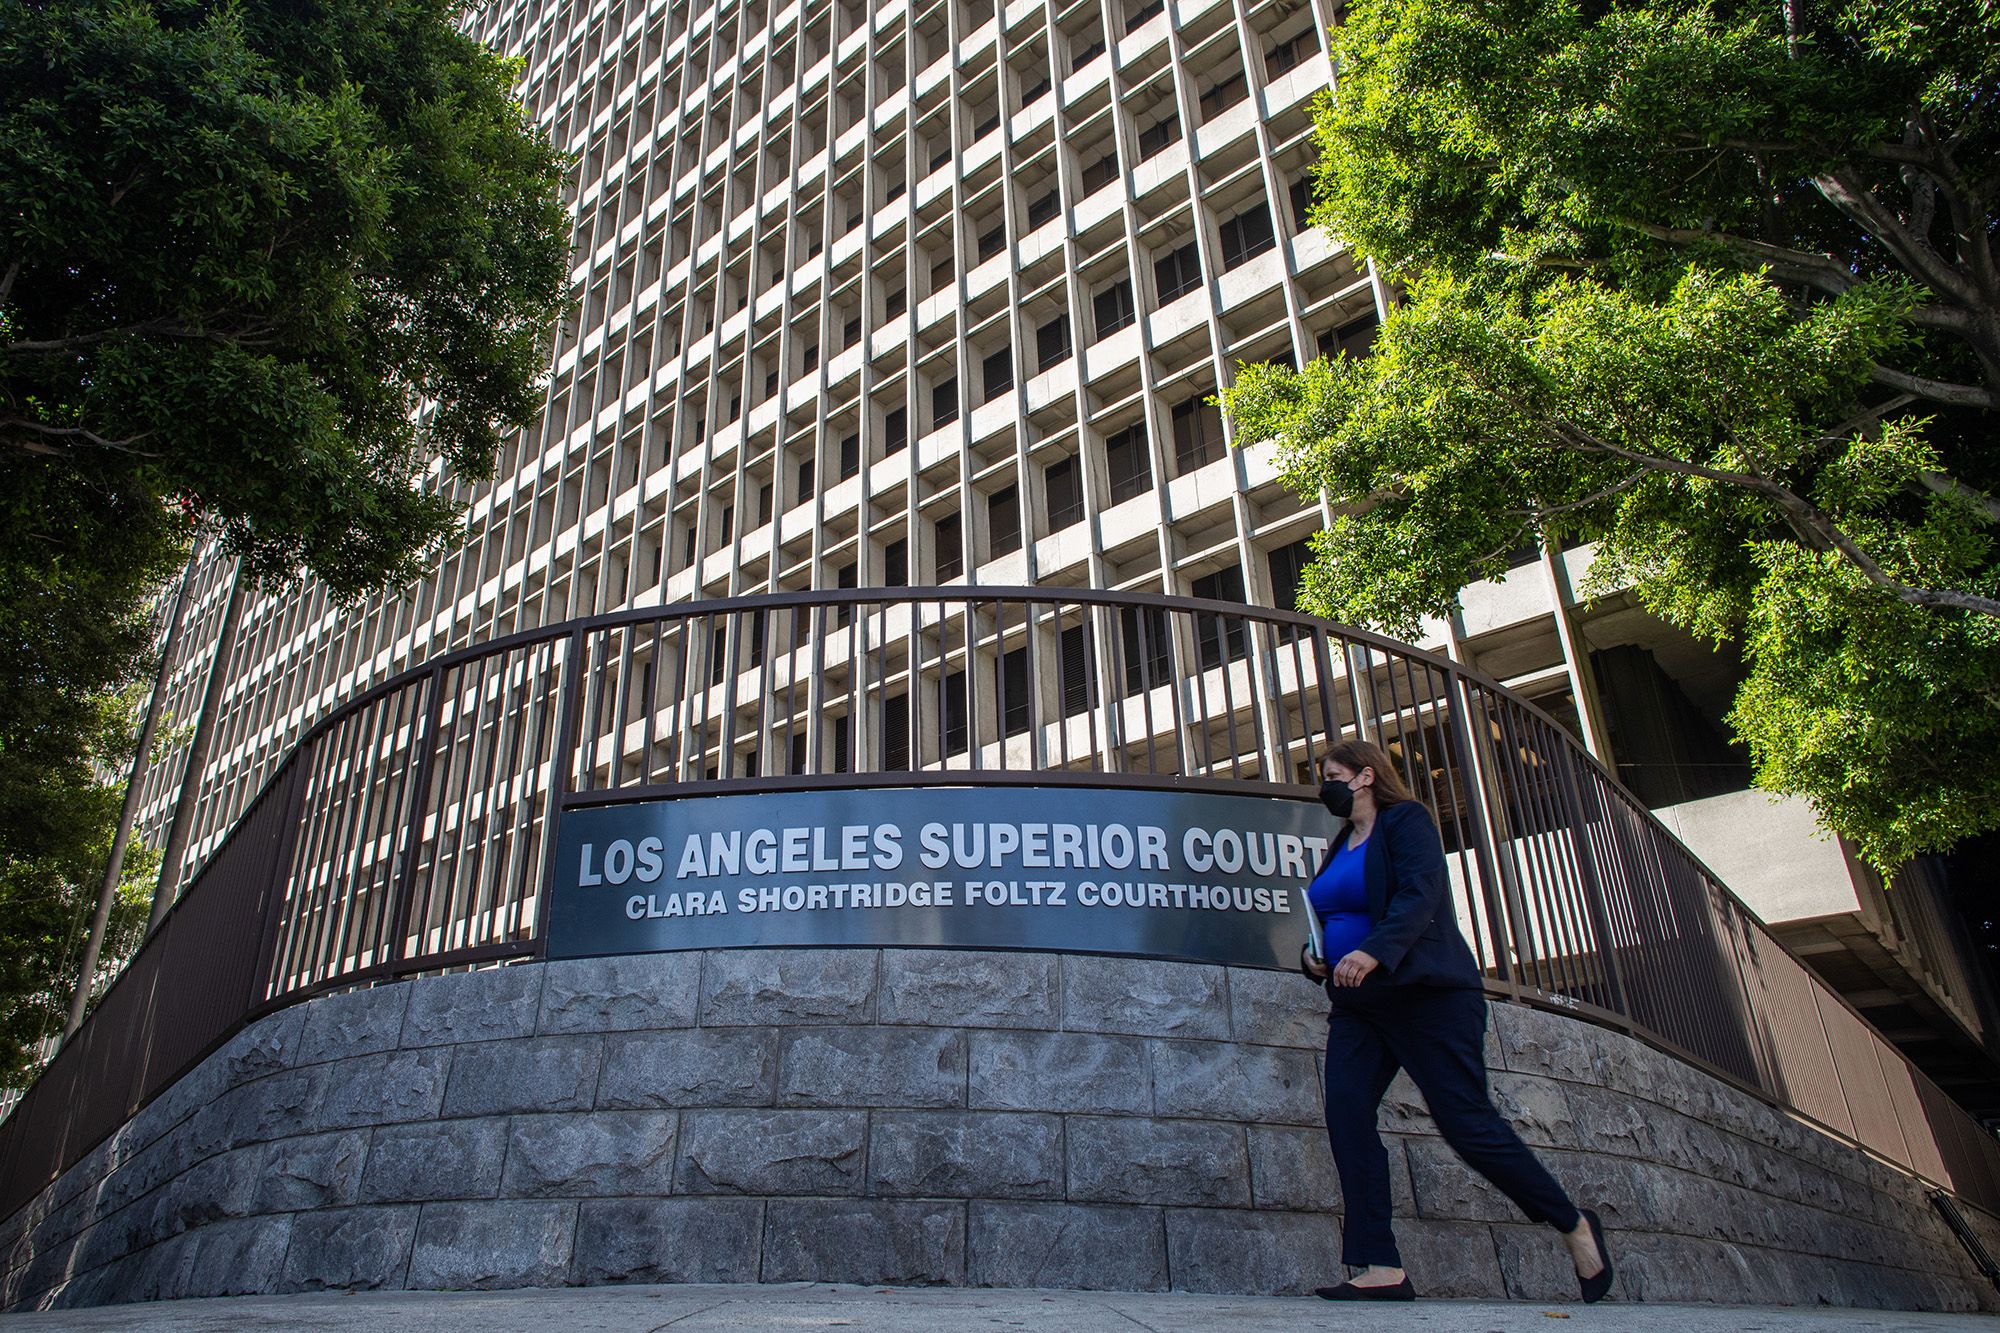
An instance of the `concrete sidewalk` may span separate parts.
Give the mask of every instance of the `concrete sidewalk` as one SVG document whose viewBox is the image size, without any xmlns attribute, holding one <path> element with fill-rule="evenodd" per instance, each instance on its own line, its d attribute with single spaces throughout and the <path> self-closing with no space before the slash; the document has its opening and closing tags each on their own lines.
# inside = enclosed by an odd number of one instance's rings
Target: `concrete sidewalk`
<svg viewBox="0 0 2000 1333">
<path fill-rule="evenodd" d="M 641 1286 L 495 1292 L 388 1292 L 194 1300 L 0 1317 L 0 1328 L 19 1331 L 141 1329 L 189 1333 L 236 1333 L 249 1330 L 299 1330 L 308 1333 L 374 1333 L 385 1329 L 423 1333 L 637 1333 L 850 1328 L 888 1333 L 1026 1329 L 1036 1333 L 1169 1333 L 1222 1330 L 1232 1333 L 1297 1333 L 1300 1328 L 1364 1329 L 1371 1333 L 1538 1333 L 1642 1330 L 1663 1333 L 1804 1333 L 1808 1330 L 1867 1330 L 1871 1333 L 1995 1329 L 1988 1316 L 1917 1314 L 1869 1310 L 1609 1303 L 1591 1307 L 1464 1301 L 1420 1301 L 1412 1305 L 1339 1305 L 1308 1298 L 1248 1298 L 1169 1293 L 1139 1294 L 1024 1290 L 898 1289 L 806 1286 Z"/>
</svg>

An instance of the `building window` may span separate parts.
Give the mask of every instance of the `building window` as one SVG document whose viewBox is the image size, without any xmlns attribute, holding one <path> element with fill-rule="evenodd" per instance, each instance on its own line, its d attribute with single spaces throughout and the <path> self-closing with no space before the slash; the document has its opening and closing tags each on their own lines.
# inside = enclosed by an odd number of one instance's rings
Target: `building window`
<svg viewBox="0 0 2000 1333">
<path fill-rule="evenodd" d="M 1105 439 L 1105 447 L 1111 504 L 1118 504 L 1150 490 L 1152 485 L 1146 435 L 1141 425 L 1135 424 Z"/>
<path fill-rule="evenodd" d="M 1005 229 L 1003 224 L 995 227 L 980 236 L 977 241 L 978 261 L 983 262 L 999 254 L 1005 245 Z"/>
<path fill-rule="evenodd" d="M 1131 33 L 1148 21 L 1163 12 L 1164 5 L 1163 0 L 1147 0 L 1129 12 L 1126 23 L 1126 32 Z"/>
<path fill-rule="evenodd" d="M 1197 243 L 1192 240 L 1155 262 L 1156 285 L 1160 302 L 1164 304 L 1196 289 L 1202 280 Z"/>
<path fill-rule="evenodd" d="M 1021 100 L 1023 108 L 1030 105 L 1049 92 L 1051 87 L 1051 80 L 1045 75 L 1024 89 Z"/>
<path fill-rule="evenodd" d="M 1171 678 L 1171 644 L 1166 612 L 1158 607 L 1128 607 L 1120 608 L 1121 637 L 1123 646 L 1125 692 L 1127 696 L 1167 684 Z"/>
<path fill-rule="evenodd" d="M 898 539 L 887 544 L 884 549 L 882 584 L 886 587 L 900 587 L 909 586 L 907 549 L 907 539 Z"/>
<path fill-rule="evenodd" d="M 907 309 L 907 287 L 899 287 L 888 294 L 885 300 L 885 318 L 893 318 L 903 315 Z"/>
<path fill-rule="evenodd" d="M 1203 613 L 1196 616 L 1198 660 L 1203 669 L 1220 666 L 1226 660 L 1236 660 L 1245 656 L 1247 650 L 1244 622 L 1241 616 L 1226 616 L 1214 613 Z M 1193 597 L 1241 604 L 1244 600 L 1244 582 L 1240 567 L 1232 565 L 1214 573 L 1193 579 L 1191 589 Z"/>
<path fill-rule="evenodd" d="M 809 459 L 799 463 L 797 470 L 797 484 L 796 503 L 803 503 L 814 496 L 814 462 Z"/>
<path fill-rule="evenodd" d="M 840 589 L 853 589 L 858 587 L 858 563 L 851 562 L 840 567 L 836 574 L 836 586 Z M 853 612 L 853 604 L 843 603 L 834 607 L 836 627 L 846 627 L 851 623 Z"/>
<path fill-rule="evenodd" d="M 1260 202 L 1224 222 L 1219 229 L 1224 270 L 1231 269 L 1273 248 L 1276 242 L 1269 207 Z"/>
<path fill-rule="evenodd" d="M 833 754 L 832 772 L 847 773 L 852 769 L 852 732 L 850 715 L 843 715 L 829 719 Z"/>
<path fill-rule="evenodd" d="M 1183 475 L 1222 457 L 1224 446 L 1222 424 L 1218 407 L 1202 398 L 1195 398 L 1174 407 L 1171 413 L 1177 472 Z"/>
<path fill-rule="evenodd" d="M 911 701 L 909 695 L 895 695 L 884 700 L 882 716 L 882 768 L 891 771 L 904 771 L 910 768 L 910 745 Z"/>
<path fill-rule="evenodd" d="M 1295 232 L 1305 232 L 1311 228 L 1310 213 L 1312 206 L 1312 175 L 1308 172 L 1292 182 L 1289 188 L 1289 196 Z"/>
<path fill-rule="evenodd" d="M 898 407 L 884 414 L 884 442 L 883 451 L 886 456 L 899 452 L 907 446 L 908 433 L 906 409 Z"/>
<path fill-rule="evenodd" d="M 1353 359 L 1359 359 L 1370 355 L 1379 327 L 1376 317 L 1370 314 L 1322 334 L 1318 341 L 1321 356 L 1332 357 L 1342 354 Z"/>
<path fill-rule="evenodd" d="M 1077 625 L 1063 629 L 1060 636 L 1059 666 L 1063 716 L 1072 717 L 1087 711 L 1095 705 L 1096 700 L 1094 676 L 1090 670 L 1089 633 L 1087 625 Z"/>
<path fill-rule="evenodd" d="M 1096 291 L 1093 296 L 1093 309 L 1097 338 L 1102 339 L 1134 322 L 1135 310 L 1132 284 L 1129 278 L 1122 278 Z"/>
<path fill-rule="evenodd" d="M 1296 67 L 1318 49 L 1316 34 L 1309 28 L 1288 39 L 1281 40 L 1266 50 L 1265 57 L 1267 76 L 1273 81 Z"/>
<path fill-rule="evenodd" d="M 1013 387 L 1013 368 L 1011 347 L 1005 347 L 983 358 L 982 375 L 984 394 L 982 401 L 990 401 Z"/>
<path fill-rule="evenodd" d="M 1081 482 L 1080 458 L 1071 457 L 1049 465 L 1044 471 L 1045 495 L 1051 532 L 1060 530 L 1081 521 L 1084 515 L 1084 499 Z"/>
<path fill-rule="evenodd" d="M 818 366 L 819 358 L 819 348 L 817 342 L 805 346 L 802 356 L 802 372 L 811 372 Z"/>
<path fill-rule="evenodd" d="M 774 486 L 767 482 L 759 486 L 757 502 L 757 524 L 761 526 L 771 521 L 773 515 L 774 493 Z"/>
<path fill-rule="evenodd" d="M 968 750 L 970 739 L 967 672 L 961 669 L 945 675 L 941 680 L 940 739 L 942 752 L 948 756 Z"/>
<path fill-rule="evenodd" d="M 988 524 L 990 557 L 996 558 L 1017 551 L 1021 545 L 1020 509 L 1017 486 L 1008 486 L 991 494 L 988 498 Z"/>
<path fill-rule="evenodd" d="M 727 649 L 727 638 L 725 628 L 719 626 L 711 631 L 710 652 L 710 684 L 722 684 L 727 677 L 730 664 Z"/>
<path fill-rule="evenodd" d="M 956 377 L 950 377 L 937 384 L 932 391 L 933 429 L 955 422 L 958 417 L 958 402 Z"/>
<path fill-rule="evenodd" d="M 789 749 L 789 773 L 793 775 L 804 775 L 807 771 L 807 736 L 802 732 L 792 734 Z"/>
<path fill-rule="evenodd" d="M 1298 593 L 1305 567 L 1314 558 L 1309 540 L 1302 539 L 1269 552 L 1267 557 L 1275 605 L 1282 610 L 1296 610 Z M 1280 625 L 1275 627 L 1281 642 L 1300 637 L 1306 632 L 1301 626 Z"/>
<path fill-rule="evenodd" d="M 1083 169 L 1080 179 L 1082 192 L 1086 197 L 1114 182 L 1119 176 L 1119 164 L 1115 150 L 1106 153 Z"/>
<path fill-rule="evenodd" d="M 1139 133 L 1137 144 L 1138 155 L 1141 161 L 1147 160 L 1180 138 L 1180 129 L 1177 114 L 1170 112 L 1162 119 Z"/>
<path fill-rule="evenodd" d="M 1027 222 L 1030 229 L 1038 228 L 1055 218 L 1060 210 L 1060 200 L 1058 190 L 1052 188 L 1045 195 L 1029 204 L 1027 211 Z"/>
<path fill-rule="evenodd" d="M 1039 327 L 1036 333 L 1038 370 L 1045 372 L 1069 357 L 1072 350 L 1068 316 L 1063 314 Z"/>
<path fill-rule="evenodd" d="M 858 433 L 850 433 L 842 437 L 839 446 L 839 479 L 844 480 L 854 476 L 858 473 L 860 462 L 860 437 Z"/>
<path fill-rule="evenodd" d="M 936 579 L 941 583 L 960 577 L 964 571 L 962 518 L 957 512 L 938 519 L 934 526 L 936 557 Z"/>
<path fill-rule="evenodd" d="M 1247 97 L 1247 85 L 1243 72 L 1239 70 L 1221 79 L 1200 96 L 1199 104 L 1203 121 L 1208 122 Z"/>
<path fill-rule="evenodd" d="M 1025 733 L 1030 729 L 1033 711 L 1028 666 L 1028 650 L 1025 646 L 1003 653 L 997 671 L 997 703 L 1001 716 L 1004 735 L 1009 736 Z"/>
</svg>

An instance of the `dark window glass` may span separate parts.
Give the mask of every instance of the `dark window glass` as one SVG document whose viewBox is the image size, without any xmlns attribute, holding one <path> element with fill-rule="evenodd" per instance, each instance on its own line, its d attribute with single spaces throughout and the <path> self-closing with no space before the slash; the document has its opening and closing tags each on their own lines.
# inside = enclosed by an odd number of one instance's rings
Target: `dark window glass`
<svg viewBox="0 0 2000 1333">
<path fill-rule="evenodd" d="M 1022 103 L 1024 107 L 1036 101 L 1050 90 L 1051 80 L 1045 75 L 1024 89 L 1022 96 Z"/>
<path fill-rule="evenodd" d="M 982 375 L 984 394 L 982 401 L 989 401 L 1013 387 L 1013 364 L 1011 348 L 1007 347 L 987 356 L 982 361 Z"/>
<path fill-rule="evenodd" d="M 1009 486 L 988 496 L 988 522 L 991 557 L 997 557 L 1019 550 L 1021 543 L 1018 487 Z"/>
<path fill-rule="evenodd" d="M 1060 210 L 1059 192 L 1052 188 L 1046 194 L 1029 204 L 1027 211 L 1027 223 L 1031 229 L 1038 228 L 1053 219 Z"/>
<path fill-rule="evenodd" d="M 1129 34 L 1163 11 L 1163 0 L 1147 0 L 1147 2 L 1134 9 L 1127 18 L 1126 30 Z"/>
<path fill-rule="evenodd" d="M 1005 243 L 1005 232 L 1004 225 L 994 227 L 994 228 L 980 236 L 977 243 L 979 261 L 983 262 L 999 254 Z"/>
<path fill-rule="evenodd" d="M 1318 49 L 1316 34 L 1309 28 L 1291 38 L 1273 45 L 1264 55 L 1268 77 L 1274 80 L 1293 69 Z"/>
<path fill-rule="evenodd" d="M 1203 669 L 1221 665 L 1224 661 L 1243 658 L 1246 652 L 1245 624 L 1241 617 L 1216 614 L 1197 614 L 1196 621 L 1198 658 Z M 1194 579 L 1191 590 L 1193 597 L 1238 603 L 1244 602 L 1244 581 L 1239 567 L 1232 565 L 1214 573 Z"/>
<path fill-rule="evenodd" d="M 1168 684 L 1171 670 L 1171 644 L 1166 612 L 1158 607 L 1124 607 L 1120 612 L 1126 695 Z"/>
<path fill-rule="evenodd" d="M 1117 504 L 1150 490 L 1152 483 L 1146 437 L 1142 426 L 1136 424 L 1106 439 L 1106 455 L 1111 504 Z"/>
<path fill-rule="evenodd" d="M 958 401 L 956 377 L 951 377 L 937 384 L 932 391 L 933 429 L 955 422 L 958 416 Z"/>
<path fill-rule="evenodd" d="M 1137 147 L 1139 159 L 1144 161 L 1178 140 L 1181 136 L 1177 114 L 1169 112 L 1164 118 L 1139 133 Z"/>
<path fill-rule="evenodd" d="M 733 517 L 734 511 L 732 505 L 723 505 L 720 511 L 718 541 L 723 544 L 728 543 L 733 540 Z"/>
<path fill-rule="evenodd" d="M 1312 180 L 1309 173 L 1292 182 L 1289 188 L 1289 196 L 1295 231 L 1304 232 L 1312 227 L 1309 216 L 1312 205 Z"/>
<path fill-rule="evenodd" d="M 1074 52 L 1071 63 L 1072 74 L 1105 51 L 1105 43 L 1101 37 L 1096 37 Z"/>
<path fill-rule="evenodd" d="M 1166 303 L 1194 290 L 1200 285 L 1201 275 L 1197 243 L 1190 241 L 1154 263 L 1160 303 Z"/>
<path fill-rule="evenodd" d="M 860 459 L 860 438 L 858 433 L 851 433 L 842 437 L 839 446 L 839 478 L 843 480 L 858 474 Z"/>
<path fill-rule="evenodd" d="M 1197 397 L 1177 406 L 1171 411 L 1177 471 L 1183 475 L 1223 456 L 1223 435 L 1220 414 L 1217 406 Z"/>
<path fill-rule="evenodd" d="M 1284 610 L 1296 610 L 1298 592 L 1304 568 L 1313 559 L 1309 541 L 1303 539 L 1268 552 L 1268 562 L 1275 605 Z M 1298 637 L 1305 632 L 1302 627 L 1287 625 L 1275 626 L 1280 641 Z"/>
<path fill-rule="evenodd" d="M 829 720 L 833 754 L 832 772 L 845 773 L 851 771 L 852 759 L 851 749 L 852 737 L 850 716 L 843 715 Z"/>
<path fill-rule="evenodd" d="M 1129 279 L 1120 279 L 1097 291 L 1093 296 L 1093 309 L 1097 338 L 1102 339 L 1134 322 L 1135 312 L 1132 284 Z"/>
<path fill-rule="evenodd" d="M 817 342 L 806 346 L 803 353 L 803 371 L 810 372 L 817 367 L 819 359 L 819 350 Z"/>
<path fill-rule="evenodd" d="M 898 288 L 888 294 L 885 300 L 885 317 L 892 318 L 899 316 L 905 313 L 907 309 L 907 288 Z"/>
<path fill-rule="evenodd" d="M 942 583 L 961 576 L 964 568 L 962 521 L 960 515 L 953 513 L 939 519 L 935 525 L 936 553 L 936 579 Z"/>
<path fill-rule="evenodd" d="M 804 775 L 807 771 L 807 736 L 803 733 L 796 733 L 791 737 L 790 746 L 789 772 L 794 775 Z"/>
<path fill-rule="evenodd" d="M 764 483 L 759 488 L 757 504 L 757 521 L 760 526 L 770 521 L 773 515 L 774 489 L 772 483 Z"/>
<path fill-rule="evenodd" d="M 1370 355 L 1379 327 L 1375 316 L 1370 314 L 1321 335 L 1318 346 L 1322 356 L 1332 357 L 1342 353 L 1355 360 Z"/>
<path fill-rule="evenodd" d="M 1247 97 L 1247 85 L 1243 72 L 1239 70 L 1222 79 L 1201 95 L 1199 101 L 1203 122 L 1210 120 Z"/>
<path fill-rule="evenodd" d="M 1079 459 L 1071 457 L 1049 465 L 1044 471 L 1045 495 L 1051 531 L 1060 530 L 1081 521 L 1084 515 L 1084 500 L 1081 482 Z"/>
<path fill-rule="evenodd" d="M 1061 631 L 1059 660 L 1063 713 L 1065 717 L 1075 716 L 1092 708 L 1096 701 L 1094 677 L 1090 670 L 1090 656 L 1087 626 L 1077 625 Z"/>
<path fill-rule="evenodd" d="M 814 496 L 814 464 L 810 459 L 799 463 L 797 471 L 797 501 L 802 503 Z"/>
<path fill-rule="evenodd" d="M 857 318 L 845 322 L 842 333 L 842 348 L 852 347 L 860 336 L 861 321 Z"/>
<path fill-rule="evenodd" d="M 685 537 L 682 568 L 692 565 L 696 559 L 698 534 L 696 529 L 691 523 L 685 533 Z"/>
<path fill-rule="evenodd" d="M 908 439 L 907 411 L 900 407 L 888 411 L 884 416 L 884 442 L 883 451 L 886 456 L 900 451 L 906 447 Z"/>
<path fill-rule="evenodd" d="M 1072 349 L 1068 316 L 1064 314 L 1040 326 L 1037 331 L 1037 363 L 1039 371 L 1047 371 L 1068 357 Z"/>
<path fill-rule="evenodd" d="M 910 699 L 908 695 L 897 695 L 884 700 L 882 716 L 882 769 L 901 772 L 910 768 L 910 726 L 911 720 Z"/>
<path fill-rule="evenodd" d="M 1028 667 L 1028 651 L 1026 646 L 1004 653 L 998 666 L 997 704 L 1001 714 L 1004 734 L 1010 736 L 1026 732 L 1031 727 L 1032 707 Z"/>
<path fill-rule="evenodd" d="M 1082 191 L 1085 195 L 1091 194 L 1115 181 L 1119 174 L 1119 165 L 1115 150 L 1105 154 L 1084 168 L 1080 180 Z"/>
<path fill-rule="evenodd" d="M 723 627 L 717 627 L 711 632 L 710 655 L 710 684 L 720 684 L 726 679 L 730 665 L 728 656 L 726 632 Z"/>
<path fill-rule="evenodd" d="M 968 682 L 966 673 L 962 668 L 943 677 L 940 686 L 942 699 L 941 716 L 941 749 L 948 755 L 964 752 L 969 748 L 970 731 L 969 727 Z"/>
<path fill-rule="evenodd" d="M 747 647 L 748 665 L 753 668 L 762 666 L 765 656 L 765 648 L 767 633 L 767 611 L 760 609 L 752 613 L 750 621 L 749 640 Z"/>
<path fill-rule="evenodd" d="M 883 586 L 896 587 L 908 586 L 908 581 L 907 539 L 899 539 L 887 544 L 884 549 Z"/>
<path fill-rule="evenodd" d="M 1223 264 L 1226 269 L 1233 268 L 1275 247 L 1275 237 L 1268 205 L 1259 203 L 1221 224 L 1220 233 Z"/>
<path fill-rule="evenodd" d="M 982 137 L 998 128 L 1000 121 L 1000 114 L 996 111 L 975 126 L 974 133 L 974 139 Z"/>
</svg>

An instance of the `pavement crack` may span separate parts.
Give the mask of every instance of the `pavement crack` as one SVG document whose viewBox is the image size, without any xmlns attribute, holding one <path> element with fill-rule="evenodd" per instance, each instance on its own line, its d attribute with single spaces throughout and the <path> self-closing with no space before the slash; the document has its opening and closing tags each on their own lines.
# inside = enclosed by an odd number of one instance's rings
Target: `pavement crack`
<svg viewBox="0 0 2000 1333">
<path fill-rule="evenodd" d="M 709 1305 L 687 1310 L 648 1330 L 647 1333 L 659 1333 L 675 1324 L 734 1302 L 730 1300 L 722 1300 Z"/>
</svg>

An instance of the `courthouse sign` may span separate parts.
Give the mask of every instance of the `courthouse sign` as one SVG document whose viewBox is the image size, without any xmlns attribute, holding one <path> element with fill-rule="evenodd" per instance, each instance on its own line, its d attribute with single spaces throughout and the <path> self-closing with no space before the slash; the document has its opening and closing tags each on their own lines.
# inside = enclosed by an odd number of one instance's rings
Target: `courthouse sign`
<svg viewBox="0 0 2000 1333">
<path fill-rule="evenodd" d="M 548 940 L 549 958 L 751 946 L 922 946 L 1064 950 L 1291 969 L 1308 932 L 1302 894 L 1336 826 L 1318 804 L 1291 799 L 1169 791 L 995 786 L 852 790 L 695 797 L 570 810 L 562 818 Z"/>
</svg>

